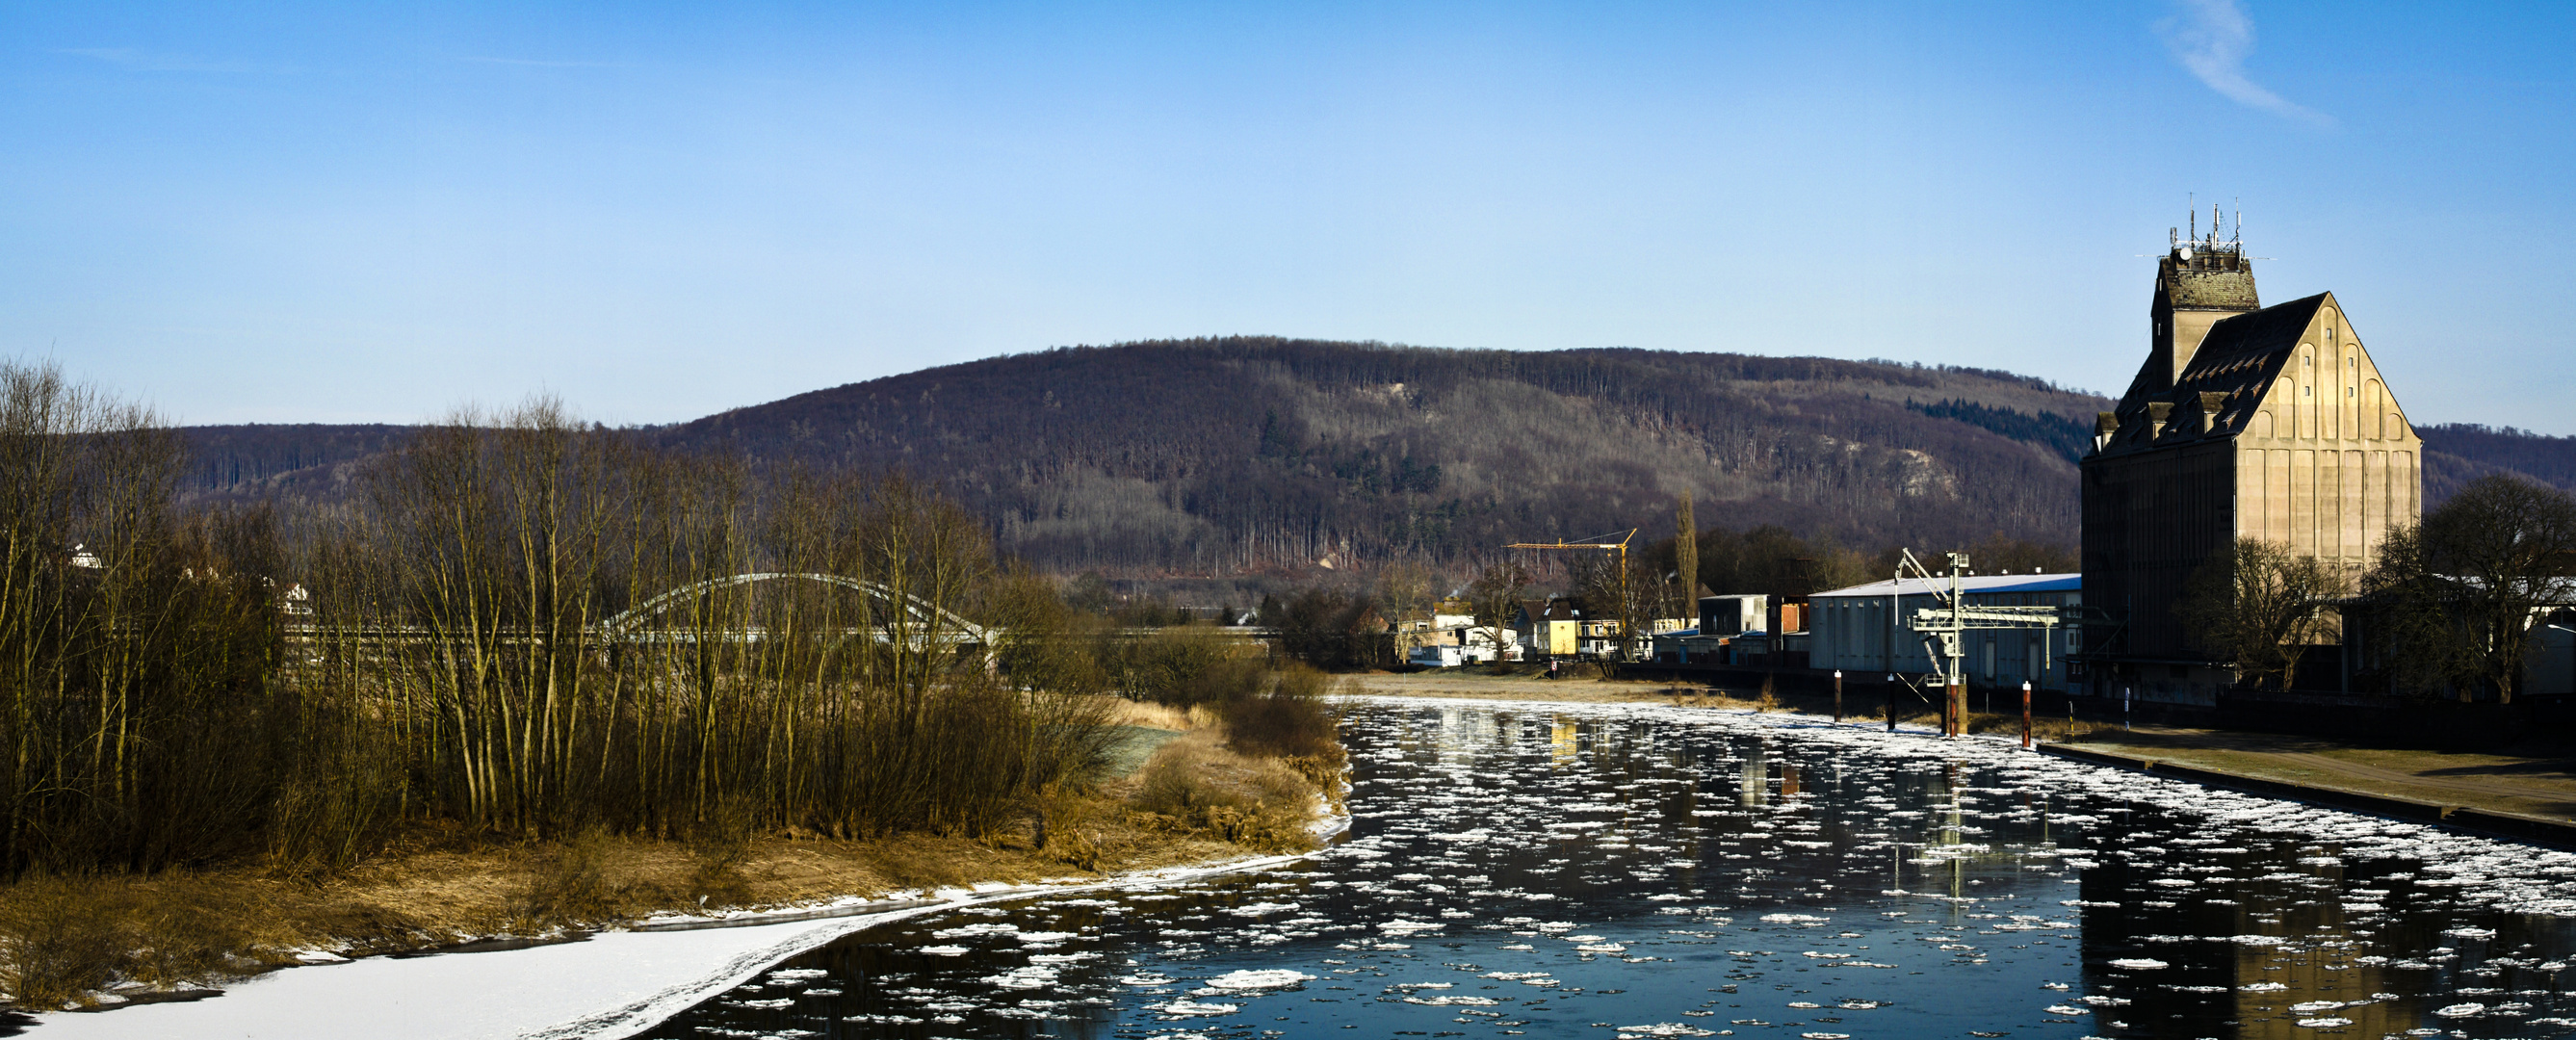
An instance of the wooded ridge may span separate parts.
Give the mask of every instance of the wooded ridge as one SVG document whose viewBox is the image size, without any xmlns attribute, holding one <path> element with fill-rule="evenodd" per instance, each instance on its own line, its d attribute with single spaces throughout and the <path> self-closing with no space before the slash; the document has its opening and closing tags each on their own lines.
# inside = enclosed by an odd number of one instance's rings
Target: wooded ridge
<svg viewBox="0 0 2576 1040">
<path fill-rule="evenodd" d="M 1365 566 L 1402 556 L 1450 563 L 1502 543 L 1662 524 L 1674 493 L 1692 492 L 1706 527 L 1776 523 L 1861 544 L 1973 542 L 1992 534 L 2071 546 L 2077 538 L 2075 464 L 2107 399 L 2006 372 L 1887 362 L 1618 349 L 1529 352 L 1441 349 L 1264 337 L 1225 337 L 1064 348 L 974 361 L 825 389 L 634 434 L 665 448 L 738 453 L 765 467 L 900 469 L 946 489 L 988 522 L 1000 548 L 1048 571 L 1222 575 Z M 189 488 L 199 495 L 337 497 L 358 461 L 394 443 L 402 426 L 197 426 Z M 2576 440 L 2468 426 L 2426 426 L 2428 501 L 2483 474 L 2506 471 L 2576 488 Z"/>
</svg>

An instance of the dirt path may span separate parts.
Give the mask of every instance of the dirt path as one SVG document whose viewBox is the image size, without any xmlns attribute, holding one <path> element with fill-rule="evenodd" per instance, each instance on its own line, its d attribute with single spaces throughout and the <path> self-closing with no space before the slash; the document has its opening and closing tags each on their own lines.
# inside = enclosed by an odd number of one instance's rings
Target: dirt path
<svg viewBox="0 0 2576 1040">
<path fill-rule="evenodd" d="M 2493 779 L 2471 780 L 2427 776 L 2399 770 L 2342 761 L 2311 753 L 2290 753 L 2282 756 L 2285 760 L 2306 764 L 2310 767 L 2367 780 L 2448 791 L 2469 798 L 2496 796 L 2546 800 L 2566 799 L 2576 794 L 2576 789 L 2565 785 L 2543 787 L 2519 784 Z"/>
<path fill-rule="evenodd" d="M 2558 742 L 2531 741 L 2490 752 L 2448 752 L 2328 738 L 2144 726 L 2136 731 L 2090 733 L 2077 745 L 2250 776 L 2339 788 L 2358 792 L 2560 820 L 2576 816 L 2576 754 Z"/>
</svg>

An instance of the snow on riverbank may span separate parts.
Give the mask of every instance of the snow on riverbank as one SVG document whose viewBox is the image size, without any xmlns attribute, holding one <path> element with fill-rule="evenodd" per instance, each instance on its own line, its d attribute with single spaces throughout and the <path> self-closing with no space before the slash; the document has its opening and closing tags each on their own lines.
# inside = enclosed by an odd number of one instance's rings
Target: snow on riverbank
<svg viewBox="0 0 2576 1040">
<path fill-rule="evenodd" d="M 764 972 L 779 961 L 878 924 L 985 902 L 1104 888 L 1144 888 L 1291 862 L 1302 856 L 1268 856 L 1197 867 L 1143 871 L 1099 882 L 946 891 L 937 903 L 816 920 L 806 911 L 783 912 L 776 923 L 760 923 L 758 914 L 695 931 L 605 932 L 584 940 L 504 951 L 370 958 L 282 970 L 231 985 L 219 996 L 202 1000 L 43 1015 L 33 1034 L 46 1040 L 238 1037 L 248 1038 L 367 1037 L 377 1040 L 435 1040 L 518 1036 L 551 1040 L 627 1037 Z"/>
</svg>

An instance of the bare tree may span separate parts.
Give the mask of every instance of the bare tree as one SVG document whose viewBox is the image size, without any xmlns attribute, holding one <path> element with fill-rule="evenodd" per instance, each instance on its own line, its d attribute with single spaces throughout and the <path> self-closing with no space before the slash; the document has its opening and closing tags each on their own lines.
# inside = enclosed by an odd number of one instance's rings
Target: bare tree
<svg viewBox="0 0 2576 1040">
<path fill-rule="evenodd" d="M 1521 596 L 1532 580 L 1528 570 L 1517 561 L 1504 559 L 1486 564 L 1468 588 L 1467 595 L 1477 622 L 1490 633 L 1499 666 L 1503 649 L 1507 646 L 1507 634 L 1512 614 L 1520 605 Z"/>
<path fill-rule="evenodd" d="M 1388 613 L 1396 628 L 1395 652 L 1400 656 L 1422 645 L 1427 633 L 1436 593 L 1431 572 L 1422 564 L 1411 560 L 1388 565 L 1379 574 L 1377 601 Z M 1421 621 L 1421 627 L 1416 627 L 1417 619 Z"/>
<path fill-rule="evenodd" d="M 2294 553 L 2285 546 L 2255 538 L 2241 538 L 2194 574 L 2176 611 L 2206 651 L 2233 664 L 2241 674 L 2257 680 L 2270 680 L 2276 689 L 2288 689 L 2305 648 L 2331 639 L 2336 623 L 2328 614 L 2329 601 L 2346 592 L 2341 575 L 2312 556 Z"/>
<path fill-rule="evenodd" d="M 2399 683 L 2421 693 L 2449 686 L 2464 701 L 2481 687 L 2495 690 L 2500 700 L 2509 703 L 2519 688 L 2534 621 L 2548 609 L 2576 603 L 2576 501 L 2562 491 L 2495 474 L 2473 482 L 2414 527 L 2391 530 L 2365 583 L 2370 609 Z"/>
</svg>

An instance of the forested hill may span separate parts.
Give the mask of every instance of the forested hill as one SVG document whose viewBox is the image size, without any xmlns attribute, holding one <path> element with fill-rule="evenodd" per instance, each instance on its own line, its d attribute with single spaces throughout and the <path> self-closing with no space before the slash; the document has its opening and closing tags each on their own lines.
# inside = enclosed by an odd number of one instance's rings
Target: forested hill
<svg viewBox="0 0 2576 1040">
<path fill-rule="evenodd" d="M 1509 542 L 1585 536 L 1637 524 L 1667 534 L 1675 492 L 1694 492 L 1703 526 L 1778 523 L 1855 542 L 1979 538 L 1994 532 L 2073 545 L 2078 507 L 2071 453 L 2107 401 L 2005 373 L 1836 360 L 1610 349 L 1548 352 L 1467 351 L 1244 337 L 1070 348 L 979 361 L 823 390 L 659 431 L 673 443 L 731 446 L 760 458 L 903 468 L 949 486 L 990 517 L 1008 548 L 1048 568 L 1115 567 L 1204 574 L 1372 562 L 1403 552 L 1452 559 Z"/>
<path fill-rule="evenodd" d="M 2491 427 L 2473 424 L 2435 424 L 2416 428 L 2425 444 L 2425 497 L 2428 504 L 2438 504 L 2469 482 L 2485 475 L 2504 473 L 2576 492 L 2576 437 L 2552 437 L 2529 433 L 2512 427 Z"/>
<path fill-rule="evenodd" d="M 2075 468 L 2103 399 L 2002 372 L 1870 362 L 1626 350 L 1468 351 L 1245 337 L 1070 348 L 990 359 L 821 390 L 638 435 L 775 462 L 902 468 L 950 489 L 988 517 L 1007 548 L 1047 570 L 1204 575 L 1365 565 L 1405 551 L 1453 560 L 1508 542 L 1591 535 L 1635 524 L 1666 534 L 1674 492 L 1692 490 L 1703 528 L 1777 523 L 1863 548 L 1977 541 L 1996 533 L 2072 546 L 2077 537 Z M 335 497 L 370 455 L 398 441 L 403 426 L 276 426 L 194 427 L 191 491 L 200 495 Z M 2428 502 L 2487 472 L 2510 472 L 2576 490 L 2576 440 L 2471 426 L 2425 425 Z"/>
</svg>

